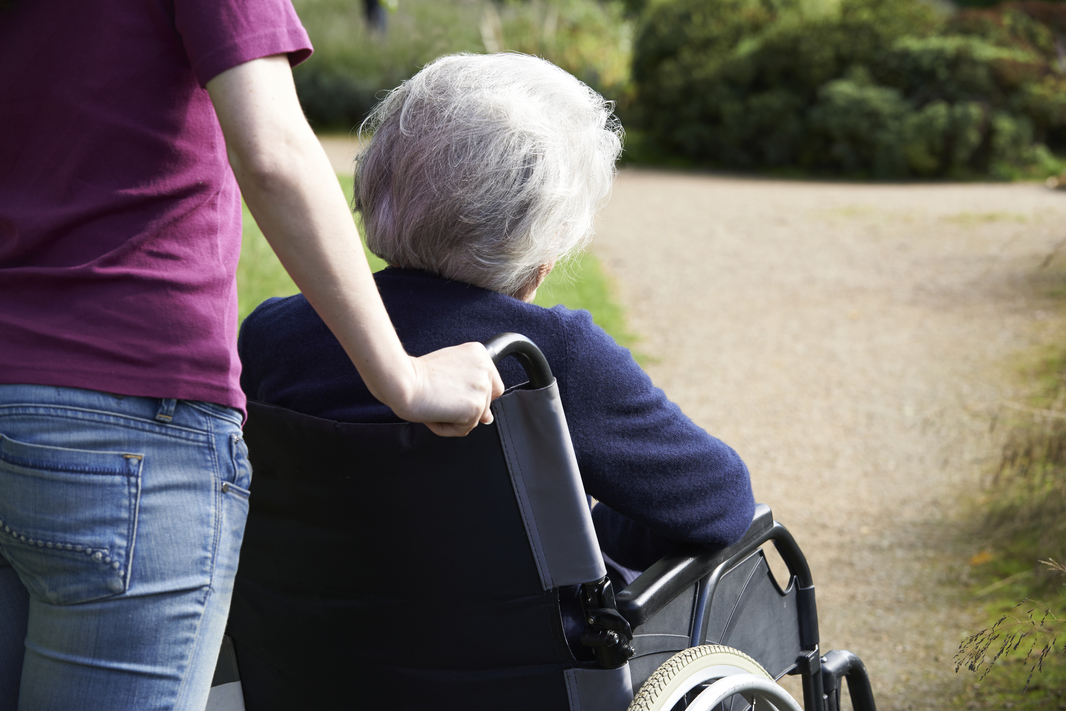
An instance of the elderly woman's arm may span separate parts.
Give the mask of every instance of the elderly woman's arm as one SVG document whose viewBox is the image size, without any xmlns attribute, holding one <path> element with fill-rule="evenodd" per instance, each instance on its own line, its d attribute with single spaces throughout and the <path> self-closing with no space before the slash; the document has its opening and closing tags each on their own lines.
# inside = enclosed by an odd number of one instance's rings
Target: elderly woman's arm
<svg viewBox="0 0 1066 711">
<path fill-rule="evenodd" d="M 610 508 L 593 512 L 602 549 L 618 563 L 629 568 L 644 569 L 678 542 L 689 542 L 717 549 L 739 540 L 750 525 L 755 506 L 748 470 L 736 452 L 692 422 L 645 374 L 626 349 L 619 347 L 609 335 L 593 324 L 587 312 L 558 312 L 566 332 L 567 354 L 564 368 L 552 363 L 560 382 L 560 391 L 586 491 Z"/>
<path fill-rule="evenodd" d="M 280 55 L 247 62 L 220 74 L 207 83 L 226 141 L 230 162 L 243 195 L 261 229 L 292 278 L 340 342 L 374 395 L 404 419 L 426 423 L 439 434 L 464 435 L 479 422 L 491 422 L 489 402 L 503 392 L 500 378 L 481 344 L 468 344 L 412 359 L 406 354 L 381 303 L 342 192 L 326 156 L 307 123 L 298 102 L 287 57 Z"/>
</svg>

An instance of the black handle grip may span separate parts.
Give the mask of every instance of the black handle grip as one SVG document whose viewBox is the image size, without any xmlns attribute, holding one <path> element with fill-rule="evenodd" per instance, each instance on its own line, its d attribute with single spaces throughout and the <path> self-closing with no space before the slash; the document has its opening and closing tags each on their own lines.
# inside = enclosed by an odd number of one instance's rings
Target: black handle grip
<svg viewBox="0 0 1066 711">
<path fill-rule="evenodd" d="M 538 389 L 550 386 L 554 381 L 554 377 L 545 357 L 538 347 L 527 337 L 514 333 L 501 333 L 487 340 L 484 344 L 494 363 L 498 364 L 505 357 L 513 355 L 519 360 L 529 379 L 532 388 Z"/>
</svg>

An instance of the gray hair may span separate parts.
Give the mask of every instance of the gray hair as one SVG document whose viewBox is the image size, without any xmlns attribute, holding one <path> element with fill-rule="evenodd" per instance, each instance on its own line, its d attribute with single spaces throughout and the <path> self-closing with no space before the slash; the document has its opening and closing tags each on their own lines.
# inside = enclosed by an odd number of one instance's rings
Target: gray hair
<svg viewBox="0 0 1066 711">
<path fill-rule="evenodd" d="M 419 269 L 514 296 L 529 288 L 541 266 L 579 251 L 591 237 L 595 212 L 609 195 L 623 135 L 612 104 L 570 74 L 543 59 L 515 53 L 483 55 L 461 54 L 438 58 L 381 100 L 359 130 L 374 135 L 357 158 L 355 174 L 355 209 L 361 212 L 369 249 L 391 265 Z"/>
</svg>

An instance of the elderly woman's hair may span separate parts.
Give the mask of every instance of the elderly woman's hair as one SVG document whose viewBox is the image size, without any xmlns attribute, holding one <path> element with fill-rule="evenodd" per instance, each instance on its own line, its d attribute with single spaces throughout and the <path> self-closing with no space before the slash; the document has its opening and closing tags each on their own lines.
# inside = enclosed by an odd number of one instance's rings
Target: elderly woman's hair
<svg viewBox="0 0 1066 711">
<path fill-rule="evenodd" d="M 621 146 L 622 128 L 612 113 L 613 105 L 568 73 L 544 60 L 515 53 L 456 55 L 439 58 L 385 97 L 360 129 L 374 135 L 356 161 L 355 209 L 361 212 L 369 249 L 393 266 L 419 269 L 511 295 L 521 294 L 532 285 L 540 267 L 572 254 L 586 244 L 592 233 L 594 213 L 609 195 Z"/>
</svg>

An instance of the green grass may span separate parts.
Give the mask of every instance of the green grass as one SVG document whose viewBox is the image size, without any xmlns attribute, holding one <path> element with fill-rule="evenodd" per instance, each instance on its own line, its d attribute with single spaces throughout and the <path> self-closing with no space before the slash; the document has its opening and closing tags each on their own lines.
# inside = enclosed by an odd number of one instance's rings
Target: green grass
<svg viewBox="0 0 1066 711">
<path fill-rule="evenodd" d="M 1066 578 L 1029 558 L 1030 546 L 1022 543 L 995 554 L 987 561 L 975 566 L 968 603 L 977 606 L 983 619 L 983 638 L 989 642 L 990 632 L 998 622 L 997 634 L 985 651 L 962 661 L 979 665 L 972 673 L 965 662 L 959 674 L 965 676 L 963 690 L 945 705 L 948 709 L 1011 709 L 1021 711 L 1066 708 L 1066 657 L 1064 653 L 1064 624 L 1058 620 L 1066 615 Z M 1040 658 L 1046 647 L 1046 657 Z"/>
<path fill-rule="evenodd" d="M 568 264 L 561 266 L 552 272 L 538 290 L 534 303 L 547 307 L 561 304 L 572 309 L 586 309 L 591 313 L 595 322 L 610 334 L 621 345 L 631 349 L 638 338 L 627 330 L 624 310 L 613 298 L 613 289 L 609 278 L 603 271 L 598 260 L 590 253 L 586 252 L 579 255 Z M 640 354 L 634 354 L 640 362 Z"/>
<path fill-rule="evenodd" d="M 539 289 L 535 303 L 546 307 L 562 304 L 572 309 L 586 309 L 592 313 L 594 320 L 623 346 L 630 347 L 637 340 L 626 328 L 624 311 L 613 298 L 611 284 L 594 255 L 585 252 L 569 263 L 556 269 Z M 237 272 L 240 317 L 241 321 L 260 303 L 269 297 L 294 295 L 298 290 L 277 259 L 245 206 L 241 257 Z M 368 252 L 363 244 L 372 270 L 376 271 L 384 267 L 384 262 Z M 352 177 L 341 176 L 340 181 L 350 202 L 352 190 Z"/>
<path fill-rule="evenodd" d="M 951 700 L 950 709 L 1066 709 L 1066 574 L 1039 561 L 1051 559 L 1066 563 L 1066 419 L 1039 414 L 1051 411 L 1066 414 L 1066 353 L 1060 345 L 1030 350 L 1019 365 L 1032 391 L 1020 406 L 1034 409 L 1032 413 L 1014 409 L 1000 418 L 997 426 L 1011 428 L 997 472 L 975 506 L 970 539 L 981 543 L 981 550 L 970 560 L 971 586 L 959 603 L 977 611 L 982 622 L 963 654 L 964 691 Z"/>
</svg>

